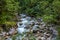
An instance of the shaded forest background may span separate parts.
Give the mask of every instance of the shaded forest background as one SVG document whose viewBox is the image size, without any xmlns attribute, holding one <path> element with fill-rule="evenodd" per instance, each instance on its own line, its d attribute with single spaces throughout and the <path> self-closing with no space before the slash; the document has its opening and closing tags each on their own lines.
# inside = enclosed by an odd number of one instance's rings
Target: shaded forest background
<svg viewBox="0 0 60 40">
<path fill-rule="evenodd" d="M 0 0 L 0 26 L 3 25 L 8 25 L 6 27 L 8 28 L 12 26 L 16 25 L 17 17 L 16 16 L 22 13 L 26 14 L 32 17 L 38 18 L 42 18 L 44 21 L 45 22 L 51 24 L 60 25 L 60 0 Z M 58 28 L 59 34 L 60 32 L 59 28 L 60 28 L 59 26 Z"/>
</svg>

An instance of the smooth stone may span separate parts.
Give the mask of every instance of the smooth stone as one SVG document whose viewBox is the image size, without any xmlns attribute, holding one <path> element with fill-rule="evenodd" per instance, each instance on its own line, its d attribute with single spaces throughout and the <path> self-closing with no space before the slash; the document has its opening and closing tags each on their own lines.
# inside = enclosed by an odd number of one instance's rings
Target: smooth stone
<svg viewBox="0 0 60 40">
<path fill-rule="evenodd" d="M 51 36 L 46 39 L 48 40 L 52 40 L 52 37 Z"/>
<path fill-rule="evenodd" d="M 45 37 L 41 37 L 41 40 L 46 40 Z"/>
<path fill-rule="evenodd" d="M 40 25 L 39 27 L 40 29 L 44 29 L 45 27 Z"/>
<path fill-rule="evenodd" d="M 31 20 L 31 18 L 30 17 L 26 17 L 26 20 Z"/>
<path fill-rule="evenodd" d="M 38 25 L 34 25 L 33 28 L 33 30 L 38 30 L 39 25 L 38 27 Z"/>
<path fill-rule="evenodd" d="M 2 35 L 5 36 L 6 32 L 2 32 Z"/>
<path fill-rule="evenodd" d="M 35 25 L 40 25 L 40 23 L 39 22 L 35 22 Z"/>
<path fill-rule="evenodd" d="M 58 31 L 56 30 L 52 27 L 50 27 L 51 32 L 52 30 L 53 37 L 56 37 L 58 35 Z"/>
<path fill-rule="evenodd" d="M 12 38 L 8 38 L 5 40 L 12 40 Z"/>
<path fill-rule="evenodd" d="M 39 21 L 37 22 L 42 22 L 43 21 L 42 18 L 36 19 Z"/>
</svg>

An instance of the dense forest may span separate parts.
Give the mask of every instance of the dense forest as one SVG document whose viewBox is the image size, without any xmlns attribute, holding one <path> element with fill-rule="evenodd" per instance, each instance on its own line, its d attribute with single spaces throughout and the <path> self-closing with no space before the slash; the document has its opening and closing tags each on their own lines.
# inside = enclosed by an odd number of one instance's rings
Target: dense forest
<svg viewBox="0 0 60 40">
<path fill-rule="evenodd" d="M 15 26 L 16 26 L 16 22 L 18 21 L 17 16 L 17 15 L 22 14 L 22 13 L 35 18 L 38 19 L 38 18 L 42 18 L 44 22 L 46 22 L 48 24 L 52 24 L 57 25 L 57 29 L 59 33 L 59 37 L 60 35 L 60 26 L 59 28 L 60 24 L 60 0 L 0 0 L 0 29 L 1 29 L 1 27 L 6 29 L 4 30 L 8 30 L 10 27 Z M 59 39 L 56 40 L 59 40 L 60 39 L 58 36 Z M 0 30 L 0 31 L 1 31 L 1 30 Z"/>
<path fill-rule="evenodd" d="M 27 14 L 31 16 L 33 16 L 37 18 L 41 17 L 45 20 L 43 21 L 50 22 L 54 22 L 52 23 L 59 24 L 60 22 L 60 15 L 59 17 L 60 13 L 59 11 L 60 9 L 60 0 L 1 0 L 0 3 L 0 16 L 1 16 L 0 20 L 0 24 L 2 24 L 6 22 L 7 21 L 13 20 L 11 19 L 16 16 L 17 12 L 19 15 L 19 13 L 23 13 Z M 48 20 L 49 21 L 47 21 L 47 20 Z"/>
</svg>

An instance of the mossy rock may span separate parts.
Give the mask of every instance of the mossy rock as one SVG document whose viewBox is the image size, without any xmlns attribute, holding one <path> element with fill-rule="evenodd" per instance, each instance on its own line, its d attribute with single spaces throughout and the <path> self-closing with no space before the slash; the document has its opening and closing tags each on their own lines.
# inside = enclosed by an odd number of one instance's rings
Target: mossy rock
<svg viewBox="0 0 60 40">
<path fill-rule="evenodd" d="M 6 25 L 16 25 L 16 22 L 5 22 Z"/>
</svg>

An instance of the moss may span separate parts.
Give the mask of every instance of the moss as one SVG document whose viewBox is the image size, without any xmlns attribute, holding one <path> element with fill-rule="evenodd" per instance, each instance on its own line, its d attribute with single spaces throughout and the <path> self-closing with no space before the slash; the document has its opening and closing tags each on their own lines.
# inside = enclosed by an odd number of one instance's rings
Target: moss
<svg viewBox="0 0 60 40">
<path fill-rule="evenodd" d="M 11 27 L 16 27 L 15 24 L 16 26 L 16 22 L 12 21 L 14 22 L 10 21 L 8 21 L 6 22 L 2 24 L 1 23 L 1 27 L 0 31 L 1 29 L 8 32 Z"/>
<path fill-rule="evenodd" d="M 5 22 L 6 25 L 16 25 L 16 22 Z"/>
<path fill-rule="evenodd" d="M 13 21 L 9 22 L 11 21 L 7 22 L 5 22 L 7 28 L 10 28 L 15 26 L 16 24 L 16 22 L 11 22 Z"/>
</svg>

